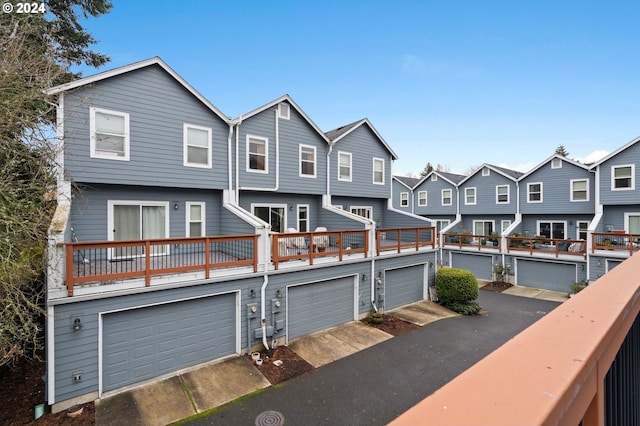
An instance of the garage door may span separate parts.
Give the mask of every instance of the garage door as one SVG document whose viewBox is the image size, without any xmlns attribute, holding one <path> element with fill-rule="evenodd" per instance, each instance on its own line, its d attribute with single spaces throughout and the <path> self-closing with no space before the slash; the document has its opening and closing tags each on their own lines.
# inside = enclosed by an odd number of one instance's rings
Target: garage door
<svg viewBox="0 0 640 426">
<path fill-rule="evenodd" d="M 288 291 L 287 315 L 288 321 L 288 336 L 289 340 L 349 322 L 354 320 L 355 298 L 355 286 L 353 276 L 340 279 L 290 287 Z"/>
<path fill-rule="evenodd" d="M 227 294 L 103 315 L 103 390 L 108 391 L 175 371 L 179 369 L 232 354 L 236 352 L 236 322 L 235 293 Z"/>
<path fill-rule="evenodd" d="M 519 285 L 556 291 L 567 292 L 570 290 L 570 286 L 576 279 L 576 265 L 572 264 L 568 264 L 532 261 L 516 259 L 516 283 Z"/>
<path fill-rule="evenodd" d="M 471 271 L 477 279 L 488 280 L 492 280 L 492 256 L 472 255 L 468 254 L 452 253 L 451 262 L 451 266 L 455 268 L 464 269 Z"/>
<path fill-rule="evenodd" d="M 405 268 L 391 270 L 385 271 L 385 309 L 391 309 L 418 301 L 424 299 L 425 277 L 425 265 L 417 265 Z"/>
</svg>

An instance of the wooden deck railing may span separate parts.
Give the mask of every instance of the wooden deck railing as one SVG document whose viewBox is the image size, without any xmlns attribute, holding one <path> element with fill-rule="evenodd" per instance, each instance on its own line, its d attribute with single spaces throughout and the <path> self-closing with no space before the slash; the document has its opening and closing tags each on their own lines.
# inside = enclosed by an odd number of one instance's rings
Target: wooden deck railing
<svg viewBox="0 0 640 426">
<path fill-rule="evenodd" d="M 629 234 L 615 231 L 610 233 L 592 233 L 592 253 L 598 250 L 627 251 L 631 256 L 634 251 L 640 250 L 640 234 Z"/>
<path fill-rule="evenodd" d="M 351 254 L 361 253 L 367 256 L 369 247 L 367 230 L 344 231 L 308 232 L 294 233 L 276 233 L 272 234 L 272 259 L 275 269 L 278 269 L 280 262 L 288 260 L 307 260 L 311 266 L 316 258 L 331 256 L 337 256 L 339 261 L 342 261 L 344 255 Z"/>
<path fill-rule="evenodd" d="M 518 335 L 392 422 L 392 426 L 425 424 L 442 425 L 583 425 L 640 425 L 640 407 L 637 402 L 640 391 L 640 277 L 640 256 L 632 256 L 627 260 L 549 313 Z"/>
<path fill-rule="evenodd" d="M 444 233 L 444 239 L 443 246 L 454 246 L 459 248 L 466 247 L 477 247 L 479 251 L 484 248 L 496 249 L 500 250 L 500 236 L 494 234 L 490 235 L 486 235 L 462 233 Z"/>
<path fill-rule="evenodd" d="M 568 255 L 583 256 L 585 259 L 587 254 L 586 245 L 586 241 L 582 240 L 573 240 L 549 238 L 537 237 L 529 237 L 507 236 L 507 252 L 528 252 L 529 254 L 540 253 L 553 254 L 557 257 L 560 255 Z"/>
<path fill-rule="evenodd" d="M 66 243 L 66 284 L 69 296 L 73 296 L 73 291 L 76 284 L 98 281 L 106 281 L 144 277 L 146 286 L 150 285 L 151 277 L 155 275 L 194 271 L 204 271 L 207 279 L 211 269 L 240 266 L 252 266 L 254 271 L 257 271 L 257 243 L 258 235 L 226 236 L 135 240 L 99 242 L 74 242 Z"/>
<path fill-rule="evenodd" d="M 436 248 L 436 236 L 435 227 L 418 227 L 410 228 L 382 228 L 376 230 L 376 247 L 377 255 L 386 250 L 393 250 L 400 253 L 403 248 L 414 248 L 418 250 L 422 247 L 430 246 Z"/>
</svg>

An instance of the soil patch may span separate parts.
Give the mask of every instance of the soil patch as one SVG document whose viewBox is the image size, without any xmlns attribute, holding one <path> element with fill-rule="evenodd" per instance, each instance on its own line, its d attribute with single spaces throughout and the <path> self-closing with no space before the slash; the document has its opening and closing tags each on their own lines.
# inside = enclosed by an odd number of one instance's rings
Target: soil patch
<svg viewBox="0 0 640 426">
<path fill-rule="evenodd" d="M 12 368 L 5 366 L 0 368 L 0 399 L 3 408 L 0 412 L 0 425 L 28 425 L 45 426 L 68 425 L 95 425 L 95 412 L 93 403 L 84 404 L 83 412 L 77 417 L 68 417 L 65 411 L 54 414 L 47 412 L 37 420 L 34 419 L 35 406 L 44 403 L 45 384 L 42 378 L 45 373 L 45 362 L 36 360 L 19 359 Z"/>
<path fill-rule="evenodd" d="M 489 291 L 500 292 L 502 292 L 513 286 L 512 284 L 504 282 L 503 282 L 494 281 L 489 283 L 482 287 L 481 288 L 481 289 Z"/>
<path fill-rule="evenodd" d="M 365 324 L 377 328 L 394 336 L 397 336 L 414 330 L 420 328 L 420 326 L 393 316 L 384 314 L 382 316 L 382 322 L 374 321 L 374 318 L 368 317 L 360 321 Z"/>
<path fill-rule="evenodd" d="M 286 346 L 278 346 L 277 348 L 261 352 L 262 365 L 253 364 L 267 380 L 273 385 L 277 384 L 306 373 L 313 370 L 313 366 L 306 361 Z M 251 360 L 251 354 L 245 355 Z"/>
</svg>

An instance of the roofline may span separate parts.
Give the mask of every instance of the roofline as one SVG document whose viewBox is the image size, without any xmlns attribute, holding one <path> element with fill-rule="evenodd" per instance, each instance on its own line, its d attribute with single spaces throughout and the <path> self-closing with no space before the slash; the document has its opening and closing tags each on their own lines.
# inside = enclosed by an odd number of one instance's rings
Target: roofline
<svg viewBox="0 0 640 426">
<path fill-rule="evenodd" d="M 159 56 L 151 58 L 113 69 L 67 83 L 49 88 L 43 92 L 47 95 L 53 95 L 77 88 L 113 77 L 153 65 L 157 65 L 161 67 L 193 95 L 204 104 L 213 112 L 226 122 L 230 123 L 232 119 L 223 113 L 163 61 Z"/>
<path fill-rule="evenodd" d="M 457 185 L 461 185 L 472 177 L 484 168 L 486 167 L 513 181 L 514 182 L 518 182 L 519 180 L 522 176 L 519 178 L 515 178 L 506 174 L 492 165 L 487 163 L 483 163 L 482 165 L 478 167 L 475 171 L 468 176 L 464 179 Z"/>
<path fill-rule="evenodd" d="M 549 157 L 541 162 L 533 168 L 521 176 L 518 180 L 519 181 L 524 179 L 547 164 L 554 159 L 557 158 L 584 169 L 588 171 L 591 169 L 586 165 L 558 154 L 554 154 Z"/>
<path fill-rule="evenodd" d="M 252 117 L 284 101 L 289 102 L 296 110 L 316 131 L 329 145 L 330 141 L 326 136 L 321 130 L 313 121 L 288 94 L 286 94 L 266 104 L 236 118 L 234 121 L 244 120 Z"/>
<path fill-rule="evenodd" d="M 358 121 L 357 121 L 355 125 L 350 129 L 332 141 L 332 144 L 336 144 L 340 140 L 345 137 L 363 124 L 367 124 L 368 126 L 382 143 L 392 156 L 393 161 L 398 159 L 397 153 L 395 153 L 367 118 L 364 118 Z"/>
<path fill-rule="evenodd" d="M 593 169 L 595 168 L 601 164 L 607 161 L 618 154 L 623 151 L 640 141 L 640 136 L 628 142 L 624 145 L 591 165 L 589 169 Z"/>
<path fill-rule="evenodd" d="M 457 184 L 446 177 L 444 176 L 436 170 L 432 170 L 419 181 L 414 188 L 419 186 L 433 174 L 436 174 L 441 178 L 455 187 L 456 187 L 460 184 Z M 461 180 L 460 183 L 462 183 L 466 178 L 465 176 L 465 179 Z"/>
<path fill-rule="evenodd" d="M 406 187 L 408 189 L 412 190 L 416 187 L 411 187 L 406 184 L 400 179 L 396 175 L 392 175 L 392 179 L 394 179 L 402 185 Z"/>
</svg>

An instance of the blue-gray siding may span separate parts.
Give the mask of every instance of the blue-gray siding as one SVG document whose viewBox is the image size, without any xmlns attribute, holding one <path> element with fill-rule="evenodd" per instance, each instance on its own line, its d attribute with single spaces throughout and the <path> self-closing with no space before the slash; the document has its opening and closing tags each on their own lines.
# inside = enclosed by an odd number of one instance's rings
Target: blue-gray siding
<svg viewBox="0 0 640 426">
<path fill-rule="evenodd" d="M 633 204 L 640 204 L 640 143 L 635 143 L 603 163 L 598 166 L 600 173 L 600 200 L 602 204 L 618 205 Z M 612 191 L 612 166 L 618 166 L 629 165 L 635 163 L 635 190 L 620 190 Z"/>
<path fill-rule="evenodd" d="M 578 280 L 577 273 L 577 264 L 565 263 L 543 262 L 530 260 L 516 259 L 516 284 L 525 286 L 569 293 L 570 286 L 573 282 Z"/>
<path fill-rule="evenodd" d="M 489 176 L 483 176 L 482 171 L 478 171 L 460 186 L 460 214 L 515 214 L 517 202 L 516 187 L 516 182 L 491 169 Z M 496 186 L 507 185 L 509 189 L 508 203 L 500 204 L 496 203 Z M 465 193 L 467 188 L 476 188 L 475 205 L 470 204 L 466 204 L 466 198 Z"/>
<path fill-rule="evenodd" d="M 439 176 L 436 181 L 432 181 L 431 178 L 426 179 L 418 186 L 414 190 L 415 208 L 414 213 L 427 216 L 436 215 L 455 215 L 457 211 L 457 196 L 458 198 L 457 188 L 449 182 Z M 442 190 L 449 189 L 451 190 L 451 205 L 442 205 Z M 418 193 L 422 191 L 427 191 L 427 206 L 420 206 L 418 203 Z"/>
<path fill-rule="evenodd" d="M 456 268 L 469 270 L 474 274 L 477 279 L 490 280 L 492 279 L 493 266 L 492 261 L 492 255 L 478 255 L 453 252 L 451 254 L 451 267 Z"/>
</svg>

